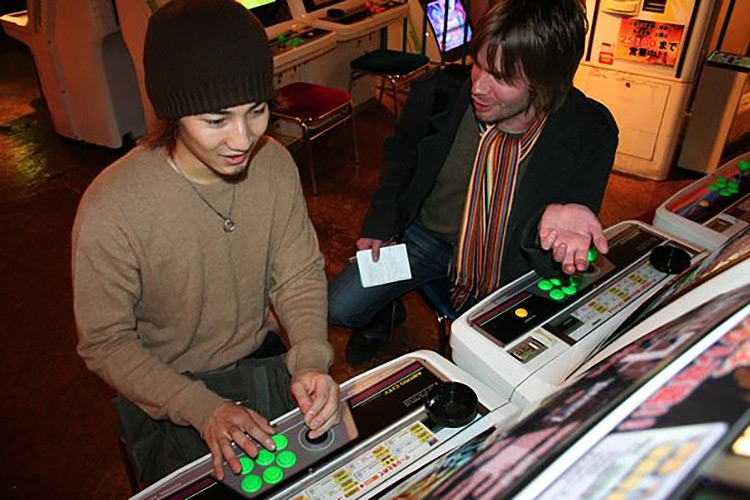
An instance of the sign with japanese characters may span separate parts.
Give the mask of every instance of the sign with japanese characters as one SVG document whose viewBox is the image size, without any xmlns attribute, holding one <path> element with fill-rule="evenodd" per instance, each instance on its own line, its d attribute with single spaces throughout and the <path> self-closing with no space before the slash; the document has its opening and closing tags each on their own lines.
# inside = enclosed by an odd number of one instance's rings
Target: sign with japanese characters
<svg viewBox="0 0 750 500">
<path fill-rule="evenodd" d="M 631 18 L 625 18 L 621 22 L 615 56 L 616 60 L 625 60 L 670 67 L 675 66 L 681 43 L 684 25 L 660 22 L 649 21 Z"/>
</svg>

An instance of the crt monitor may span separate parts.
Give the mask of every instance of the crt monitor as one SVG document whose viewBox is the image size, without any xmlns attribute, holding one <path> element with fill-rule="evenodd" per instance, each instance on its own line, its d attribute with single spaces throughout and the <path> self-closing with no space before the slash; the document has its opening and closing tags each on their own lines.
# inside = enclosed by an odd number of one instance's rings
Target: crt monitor
<svg viewBox="0 0 750 500">
<path fill-rule="evenodd" d="M 341 2 L 344 0 L 303 0 L 303 4 L 307 13 L 310 13 L 323 8 L 332 6 L 333 5 Z"/>
<path fill-rule="evenodd" d="M 472 37 L 471 23 L 461 0 L 423 0 L 428 21 L 441 53 L 443 60 L 448 61 L 455 61 L 468 53 L 468 45 Z"/>
<path fill-rule="evenodd" d="M 250 10 L 261 22 L 263 26 L 267 28 L 292 19 L 292 17 L 286 0 L 236 0 Z"/>
</svg>

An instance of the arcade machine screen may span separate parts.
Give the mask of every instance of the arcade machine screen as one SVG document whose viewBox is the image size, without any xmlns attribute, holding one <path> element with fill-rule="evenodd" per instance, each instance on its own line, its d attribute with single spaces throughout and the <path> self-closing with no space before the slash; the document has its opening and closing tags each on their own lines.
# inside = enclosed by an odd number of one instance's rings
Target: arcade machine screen
<svg viewBox="0 0 750 500">
<path fill-rule="evenodd" d="M 261 22 L 263 26 L 267 28 L 292 19 L 292 17 L 286 0 L 236 0 L 251 11 Z"/>
<path fill-rule="evenodd" d="M 303 2 L 306 12 L 310 13 L 319 9 L 331 6 L 338 3 L 340 3 L 344 0 L 303 0 Z"/>
<path fill-rule="evenodd" d="M 652 332 L 595 365 L 583 377 L 546 400 L 540 408 L 510 429 L 498 431 L 493 437 L 481 436 L 437 459 L 387 492 L 386 498 L 412 499 L 425 498 L 564 498 L 669 498 L 716 487 L 716 460 L 730 454 L 733 444 L 750 432 L 748 403 L 750 390 L 750 285 L 738 290 L 723 294 Z M 733 477 L 720 479 L 726 483 L 748 481 L 748 463 Z"/>
<path fill-rule="evenodd" d="M 426 15 L 444 60 L 449 61 L 455 61 L 464 55 L 472 36 L 471 24 L 461 0 L 428 0 L 426 4 Z M 446 11 L 446 2 L 449 6 Z"/>
</svg>

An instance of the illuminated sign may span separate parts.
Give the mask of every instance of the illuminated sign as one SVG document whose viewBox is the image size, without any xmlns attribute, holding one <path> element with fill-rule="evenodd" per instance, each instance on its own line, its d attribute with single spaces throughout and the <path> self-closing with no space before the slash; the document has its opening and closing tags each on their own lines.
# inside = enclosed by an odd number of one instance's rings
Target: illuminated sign
<svg viewBox="0 0 750 500">
<path fill-rule="evenodd" d="M 632 18 L 622 19 L 615 54 L 616 59 L 640 62 L 655 65 L 671 67 L 675 66 L 681 43 L 684 26 L 676 24 L 641 20 Z"/>
</svg>

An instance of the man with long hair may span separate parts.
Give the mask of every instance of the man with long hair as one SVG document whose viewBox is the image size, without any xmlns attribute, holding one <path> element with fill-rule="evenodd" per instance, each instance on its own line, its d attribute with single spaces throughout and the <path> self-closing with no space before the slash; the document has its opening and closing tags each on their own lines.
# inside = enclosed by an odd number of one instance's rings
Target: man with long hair
<svg viewBox="0 0 750 500">
<path fill-rule="evenodd" d="M 573 87 L 572 80 L 583 53 L 586 24 L 585 8 L 580 0 L 501 0 L 481 19 L 472 42 L 473 65 L 470 78 L 458 79 L 441 70 L 414 84 L 394 134 L 385 141 L 384 170 L 356 244 L 358 250 L 370 249 L 376 261 L 381 247 L 400 240 L 406 243 L 412 279 L 363 289 L 356 264 L 350 265 L 329 284 L 329 319 L 333 323 L 355 329 L 347 347 L 347 359 L 354 364 L 370 360 L 386 339 L 392 319 L 392 304 L 396 300 L 395 321 L 403 320 L 405 312 L 398 297 L 434 279 L 449 282 L 453 306 L 458 312 L 533 268 L 547 275 L 561 270 L 568 274 L 587 268 L 586 255 L 592 243 L 605 253 L 608 245 L 595 214 L 601 203 L 617 145 L 617 126 L 608 110 Z"/>
</svg>

